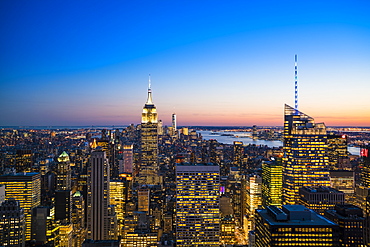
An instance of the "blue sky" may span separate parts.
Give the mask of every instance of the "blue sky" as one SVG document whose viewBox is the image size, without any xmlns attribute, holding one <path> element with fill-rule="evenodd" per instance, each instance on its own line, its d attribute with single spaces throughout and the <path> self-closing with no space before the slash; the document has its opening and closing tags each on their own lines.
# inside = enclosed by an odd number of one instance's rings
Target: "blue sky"
<svg viewBox="0 0 370 247">
<path fill-rule="evenodd" d="M 347 125 L 370 126 L 370 35 L 370 1 L 148 1 L 11 1 L 5 0 L 0 2 L 0 32 L 1 38 L 0 55 L 0 125 L 120 125 L 140 122 L 141 111 L 145 102 L 148 83 L 148 73 L 152 75 L 153 100 L 157 107 L 159 118 L 169 125 L 171 113 L 177 113 L 178 125 L 282 125 L 284 103 L 294 105 L 294 54 L 298 54 L 299 98 L 301 111 L 328 125 Z"/>
</svg>

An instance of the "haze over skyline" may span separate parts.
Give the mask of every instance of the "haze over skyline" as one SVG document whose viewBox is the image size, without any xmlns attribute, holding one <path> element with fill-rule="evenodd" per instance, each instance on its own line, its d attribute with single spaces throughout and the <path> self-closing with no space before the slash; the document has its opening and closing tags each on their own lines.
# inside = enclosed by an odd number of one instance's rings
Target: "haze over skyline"
<svg viewBox="0 0 370 247">
<path fill-rule="evenodd" d="M 151 74 L 153 101 L 157 108 L 158 116 L 166 125 L 171 125 L 171 113 L 176 113 L 178 125 L 249 126 L 254 124 L 262 126 L 274 125 L 282 126 L 284 104 L 294 105 L 294 55 L 298 53 L 299 110 L 328 126 L 370 126 L 370 15 L 370 1 L 312 1 L 308 2 L 286 1 L 175 1 L 14 1 L 0 1 L 0 43 L 0 126 L 35 125 L 69 126 L 88 125 L 123 125 L 140 123 L 142 109 L 146 101 L 148 84 L 148 74 Z"/>
</svg>

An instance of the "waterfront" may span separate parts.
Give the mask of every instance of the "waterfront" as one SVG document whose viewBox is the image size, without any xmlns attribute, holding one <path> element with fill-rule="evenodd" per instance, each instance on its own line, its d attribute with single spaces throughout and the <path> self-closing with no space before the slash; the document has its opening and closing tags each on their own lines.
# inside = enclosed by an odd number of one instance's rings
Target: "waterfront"
<svg viewBox="0 0 370 247">
<path fill-rule="evenodd" d="M 252 144 L 259 145 L 265 145 L 271 148 L 274 147 L 282 147 L 283 145 L 282 141 L 276 140 L 255 140 L 250 137 L 251 132 L 221 132 L 201 131 L 196 131 L 202 135 L 203 139 L 209 140 L 211 139 L 215 139 L 219 142 L 225 144 L 233 144 L 234 141 L 238 141 L 243 142 L 244 145 Z M 348 147 L 348 151 L 353 155 L 359 155 L 360 153 L 360 148 L 356 147 Z M 232 136 L 230 135 L 228 134 L 232 134 Z M 239 137 L 242 136 L 244 137 Z"/>
</svg>

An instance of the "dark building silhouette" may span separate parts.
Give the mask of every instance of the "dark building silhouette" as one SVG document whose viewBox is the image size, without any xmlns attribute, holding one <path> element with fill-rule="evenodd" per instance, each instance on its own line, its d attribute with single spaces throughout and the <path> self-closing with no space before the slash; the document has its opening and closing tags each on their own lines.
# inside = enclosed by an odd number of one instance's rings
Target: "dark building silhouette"
<svg viewBox="0 0 370 247">
<path fill-rule="evenodd" d="M 340 236 L 339 234 L 341 246 L 349 247 L 352 246 L 365 246 L 363 237 L 364 233 L 364 227 L 365 219 L 363 216 L 363 211 L 359 207 L 349 204 L 344 204 L 340 205 L 336 205 L 334 209 L 325 211 L 324 216 L 330 220 L 338 224 L 340 228 Z"/>
</svg>

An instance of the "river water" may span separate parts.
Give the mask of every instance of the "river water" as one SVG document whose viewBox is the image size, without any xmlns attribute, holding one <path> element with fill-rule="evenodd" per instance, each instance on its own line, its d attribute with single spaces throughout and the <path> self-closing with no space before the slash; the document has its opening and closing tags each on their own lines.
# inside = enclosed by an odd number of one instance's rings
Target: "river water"
<svg viewBox="0 0 370 247">
<path fill-rule="evenodd" d="M 226 144 L 233 144 L 234 141 L 238 141 L 243 142 L 244 145 L 252 144 L 259 145 L 266 145 L 271 148 L 274 147 L 279 147 L 283 146 L 283 145 L 282 141 L 258 140 L 253 140 L 251 137 L 251 133 L 249 132 L 221 132 L 201 131 L 196 131 L 201 134 L 203 138 L 207 140 L 214 139 L 221 143 Z M 348 147 L 348 151 L 352 154 L 355 155 L 359 155 L 360 153 L 360 148 L 356 147 Z M 235 136 L 222 136 L 222 134 L 232 134 Z M 213 133 L 215 134 L 210 134 Z M 242 136 L 244 137 L 239 137 Z"/>
</svg>

